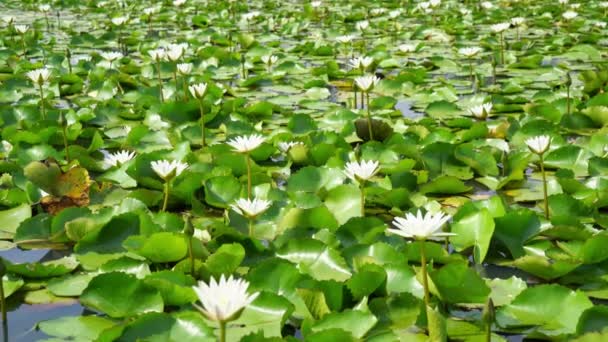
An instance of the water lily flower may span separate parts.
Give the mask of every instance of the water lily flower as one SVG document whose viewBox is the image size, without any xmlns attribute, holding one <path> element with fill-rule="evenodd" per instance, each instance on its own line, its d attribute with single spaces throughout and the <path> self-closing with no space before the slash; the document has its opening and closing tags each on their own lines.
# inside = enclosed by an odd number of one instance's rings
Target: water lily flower
<svg viewBox="0 0 608 342">
<path fill-rule="evenodd" d="M 46 13 L 50 11 L 51 10 L 51 6 L 48 4 L 40 4 L 38 8 L 41 12 Z"/>
<path fill-rule="evenodd" d="M 143 8 L 143 13 L 148 16 L 150 16 L 158 12 L 160 10 L 156 7 L 148 7 L 144 9 Z"/>
<path fill-rule="evenodd" d="M 159 177 L 166 181 L 178 176 L 189 166 L 189 164 L 178 161 L 159 160 L 161 161 L 152 161 L 151 166 L 153 170 Z"/>
<path fill-rule="evenodd" d="M 494 6 L 491 2 L 487 1 L 485 1 L 481 3 L 480 6 L 484 9 L 488 10 L 493 8 Z"/>
<path fill-rule="evenodd" d="M 421 239 L 423 240 L 428 238 L 452 236 L 457 234 L 440 231 L 442 227 L 451 217 L 441 212 L 434 214 L 428 212 L 423 216 L 420 210 L 418 210 L 417 214 L 408 213 L 403 217 L 395 217 L 392 223 L 398 229 L 387 229 L 388 232 L 407 238 Z"/>
<path fill-rule="evenodd" d="M 175 44 L 171 44 L 165 51 L 164 57 L 170 61 L 174 62 L 180 59 L 183 55 L 185 51 L 183 47 L 180 45 Z"/>
<path fill-rule="evenodd" d="M 3 16 L 2 19 L 3 22 L 8 25 L 12 25 L 15 21 L 15 18 L 16 17 L 8 15 L 10 16 Z"/>
<path fill-rule="evenodd" d="M 173 4 L 175 7 L 179 7 L 186 3 L 186 0 L 174 0 L 173 3 Z"/>
<path fill-rule="evenodd" d="M 230 205 L 233 210 L 239 214 L 249 219 L 254 219 L 258 216 L 266 211 L 271 205 L 271 201 L 255 198 L 252 200 L 244 198 L 240 198 L 235 201 L 235 203 Z"/>
<path fill-rule="evenodd" d="M 271 67 L 279 60 L 278 56 L 274 55 L 265 55 L 260 57 L 261 61 L 266 65 L 269 72 L 271 71 Z"/>
<path fill-rule="evenodd" d="M 322 5 L 322 1 L 312 1 L 310 4 L 312 8 L 317 8 L 321 6 Z"/>
<path fill-rule="evenodd" d="M 114 25 L 119 26 L 121 26 L 125 24 L 129 19 L 129 17 L 127 16 L 121 16 L 113 18 L 112 17 L 111 21 Z"/>
<path fill-rule="evenodd" d="M 559 4 L 564 5 L 569 3 L 569 0 L 558 0 Z"/>
<path fill-rule="evenodd" d="M 50 70 L 45 67 L 43 68 L 37 69 L 27 72 L 26 75 L 32 82 L 36 84 L 41 85 L 47 82 L 51 75 L 51 70 Z"/>
<path fill-rule="evenodd" d="M 226 143 L 232 147 L 233 147 L 234 151 L 241 153 L 247 153 L 254 150 L 262 144 L 266 139 L 260 135 L 256 134 L 253 134 L 248 136 L 240 136 L 233 139 Z"/>
<path fill-rule="evenodd" d="M 304 145 L 304 143 L 297 141 L 291 141 L 289 142 L 280 142 L 278 143 L 278 147 L 281 152 L 286 153 L 293 147 L 299 145 Z"/>
<path fill-rule="evenodd" d="M 15 25 L 14 27 L 15 31 L 19 33 L 20 34 L 24 34 L 29 30 L 29 26 L 27 25 Z"/>
<path fill-rule="evenodd" d="M 120 167 L 122 165 L 126 163 L 134 158 L 136 154 L 136 152 L 123 150 L 107 155 L 104 161 L 107 165 Z"/>
<path fill-rule="evenodd" d="M 125 56 L 122 53 L 118 52 L 100 52 L 100 56 L 107 61 L 111 63 L 116 60 L 121 58 Z"/>
<path fill-rule="evenodd" d="M 565 20 L 571 20 L 577 17 L 578 15 L 578 13 L 573 11 L 567 11 L 563 13 L 562 16 Z"/>
<path fill-rule="evenodd" d="M 175 67 L 177 67 L 177 71 L 182 75 L 189 75 L 192 71 L 193 67 L 192 63 L 180 63 Z"/>
<path fill-rule="evenodd" d="M 358 57 L 350 59 L 349 63 L 351 67 L 363 70 L 367 69 L 373 62 L 375 60 L 371 57 Z"/>
<path fill-rule="evenodd" d="M 430 6 L 433 7 L 437 7 L 441 4 L 441 0 L 430 0 L 429 3 Z"/>
<path fill-rule="evenodd" d="M 458 51 L 459 54 L 462 55 L 467 58 L 471 58 L 475 56 L 481 52 L 483 50 L 479 47 L 466 47 L 464 48 L 460 48 Z"/>
<path fill-rule="evenodd" d="M 490 101 L 481 105 L 475 106 L 469 109 L 470 113 L 475 117 L 482 120 L 487 118 L 487 117 L 491 112 L 493 105 Z"/>
<path fill-rule="evenodd" d="M 503 23 L 501 23 L 495 24 L 490 26 L 490 28 L 493 32 L 498 33 L 504 32 L 505 30 L 509 29 L 511 24 L 507 22 Z"/>
<path fill-rule="evenodd" d="M 395 19 L 401 15 L 402 14 L 401 10 L 397 9 L 395 10 L 393 10 L 389 12 L 389 16 L 391 19 Z"/>
<path fill-rule="evenodd" d="M 161 48 L 159 48 L 152 50 L 148 51 L 148 53 L 152 59 L 158 62 L 163 59 L 165 58 L 166 53 L 165 49 Z"/>
<path fill-rule="evenodd" d="M 368 75 L 364 76 L 360 76 L 355 78 L 355 82 L 356 84 L 362 91 L 367 92 L 371 91 L 378 83 L 380 80 L 377 76 L 373 75 Z"/>
<path fill-rule="evenodd" d="M 194 84 L 189 86 L 188 88 L 192 96 L 198 99 L 202 99 L 205 96 L 208 84 L 206 83 L 197 83 L 199 84 Z"/>
<path fill-rule="evenodd" d="M 528 147 L 533 153 L 541 155 L 543 154 L 549 149 L 551 141 L 551 137 L 546 135 L 542 135 L 526 139 L 525 142 Z"/>
<path fill-rule="evenodd" d="M 192 286 L 203 306 L 193 305 L 210 320 L 224 323 L 237 318 L 238 314 L 258 297 L 259 292 L 251 294 L 247 292 L 249 285 L 247 281 L 240 279 L 236 279 L 231 276 L 227 279 L 222 274 L 218 282 L 212 276 L 208 284 L 202 281 L 199 282 L 197 286 Z"/>
<path fill-rule="evenodd" d="M 369 29 L 369 21 L 365 20 L 361 21 L 358 21 L 355 25 L 358 30 L 364 32 L 368 27 Z"/>
<path fill-rule="evenodd" d="M 525 22 L 525 18 L 521 17 L 515 17 L 511 19 L 511 24 L 515 26 L 520 26 Z"/>
<path fill-rule="evenodd" d="M 379 161 L 370 160 L 366 161 L 364 160 L 360 162 L 354 161 L 348 162 L 345 166 L 345 170 L 344 172 L 347 177 L 355 181 L 366 181 L 372 178 L 379 170 Z"/>
<path fill-rule="evenodd" d="M 342 35 L 337 37 L 336 36 L 336 41 L 337 41 L 344 44 L 349 43 L 354 39 L 354 36 L 350 35 Z"/>
<path fill-rule="evenodd" d="M 404 53 L 409 53 L 413 52 L 417 49 L 417 45 L 411 44 L 402 44 L 398 46 L 398 48 L 399 50 Z"/>
<path fill-rule="evenodd" d="M 5 140 L 2 140 L 1 142 L 3 149 L 6 153 L 6 155 L 9 155 L 11 152 L 13 148 L 13 145 L 9 142 Z"/>
<path fill-rule="evenodd" d="M 606 28 L 607 24 L 606 22 L 598 21 L 594 23 L 595 26 L 602 29 L 605 28 Z"/>
</svg>

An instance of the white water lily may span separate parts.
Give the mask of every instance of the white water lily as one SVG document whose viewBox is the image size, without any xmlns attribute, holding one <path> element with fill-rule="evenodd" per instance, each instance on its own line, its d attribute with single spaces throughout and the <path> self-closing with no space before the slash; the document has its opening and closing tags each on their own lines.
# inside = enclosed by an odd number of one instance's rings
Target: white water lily
<svg viewBox="0 0 608 342">
<path fill-rule="evenodd" d="M 129 17 L 127 16 L 121 16 L 113 18 L 112 17 L 111 21 L 114 25 L 119 26 L 121 26 L 125 24 L 129 19 Z"/>
<path fill-rule="evenodd" d="M 316 1 L 312 1 L 310 4 L 312 8 L 317 8 L 321 6 L 322 5 L 322 1 L 318 1 L 318 0 Z"/>
<path fill-rule="evenodd" d="M 124 55 L 122 53 L 118 52 L 100 52 L 100 56 L 107 61 L 112 62 L 116 60 L 124 57 Z"/>
<path fill-rule="evenodd" d="M 569 3 L 569 0 L 558 0 L 559 4 L 564 5 Z"/>
<path fill-rule="evenodd" d="M 51 75 L 51 70 L 46 68 L 43 68 L 37 69 L 27 72 L 26 75 L 30 80 L 36 84 L 41 85 L 48 81 Z"/>
<path fill-rule="evenodd" d="M 358 88 L 365 92 L 369 92 L 370 91 L 377 85 L 380 80 L 377 76 L 373 75 L 368 75 L 364 76 L 360 76 L 355 78 L 355 82 Z"/>
<path fill-rule="evenodd" d="M 280 142 L 278 143 L 278 147 L 281 152 L 286 153 L 293 147 L 297 145 L 305 145 L 301 142 L 297 141 L 291 141 L 289 142 Z"/>
<path fill-rule="evenodd" d="M 571 20 L 577 17 L 578 15 L 578 13 L 573 11 L 567 11 L 563 13 L 562 16 L 565 20 Z"/>
<path fill-rule="evenodd" d="M 185 51 L 181 45 L 173 44 L 171 44 L 165 51 L 165 53 L 164 58 L 165 58 L 170 61 L 174 62 L 180 59 L 183 55 Z"/>
<path fill-rule="evenodd" d="M 244 198 L 240 198 L 235 201 L 235 203 L 230 205 L 231 209 L 243 216 L 249 219 L 253 219 L 255 218 L 267 210 L 271 206 L 271 201 L 255 198 L 252 200 Z"/>
<path fill-rule="evenodd" d="M 440 231 L 442 227 L 451 217 L 441 212 L 434 214 L 428 212 L 423 216 L 421 211 L 418 210 L 417 214 L 408 213 L 403 217 L 395 217 L 392 223 L 398 229 L 387 229 L 388 232 L 407 238 L 422 239 L 450 236 L 456 235 L 457 234 Z"/>
<path fill-rule="evenodd" d="M 411 44 L 402 44 L 398 46 L 399 51 L 403 52 L 404 53 L 410 53 L 416 51 L 417 47 L 417 45 Z"/>
<path fill-rule="evenodd" d="M 265 64 L 269 66 L 271 66 L 275 64 L 278 60 L 278 56 L 274 55 L 265 55 L 260 57 L 261 61 Z"/>
<path fill-rule="evenodd" d="M 165 58 L 166 53 L 165 49 L 161 48 L 156 48 L 158 49 L 149 50 L 148 53 L 151 58 L 157 62 Z"/>
<path fill-rule="evenodd" d="M 481 119 L 485 119 L 491 112 L 493 105 L 491 102 L 487 102 L 489 103 L 484 103 L 481 105 L 474 106 L 469 109 L 469 112 L 475 117 Z"/>
<path fill-rule="evenodd" d="M 526 139 L 525 142 L 528 147 L 533 153 L 538 154 L 543 154 L 549 149 L 551 141 L 551 137 L 546 135 L 542 135 Z"/>
<path fill-rule="evenodd" d="M 595 26 L 599 28 L 606 28 L 607 24 L 606 22 L 598 21 L 594 23 Z"/>
<path fill-rule="evenodd" d="M 12 25 L 15 21 L 15 18 L 16 17 L 8 15 L 10 16 L 3 16 L 2 19 L 3 22 L 8 25 Z"/>
<path fill-rule="evenodd" d="M 202 304 L 202 308 L 195 304 L 195 307 L 203 313 L 208 319 L 219 322 L 226 322 L 237 318 L 238 314 L 248 305 L 252 303 L 258 296 L 259 292 L 251 294 L 247 292 L 249 285 L 247 281 L 240 279 L 236 279 L 231 276 L 227 279 L 222 274 L 218 283 L 212 276 L 208 284 L 202 281 L 199 282 L 197 286 L 192 286 Z"/>
<path fill-rule="evenodd" d="M 343 44 L 350 43 L 354 38 L 354 36 L 350 35 L 342 35 L 335 38 L 338 42 Z"/>
<path fill-rule="evenodd" d="M 389 16 L 391 19 L 395 19 L 401 15 L 402 13 L 400 9 L 396 9 L 389 12 Z"/>
<path fill-rule="evenodd" d="M 475 56 L 481 52 L 483 50 L 479 47 L 468 47 L 464 48 L 460 48 L 458 51 L 459 54 L 467 58 L 471 58 Z"/>
<path fill-rule="evenodd" d="M 193 64 L 191 63 L 180 63 L 175 67 L 177 67 L 177 71 L 182 75 L 188 75 L 192 72 L 193 68 Z"/>
<path fill-rule="evenodd" d="M 364 160 L 360 162 L 354 161 L 348 162 L 345 166 L 345 170 L 344 172 L 347 177 L 355 181 L 366 181 L 372 178 L 379 170 L 379 161 L 370 160 L 366 161 Z"/>
<path fill-rule="evenodd" d="M 500 23 L 492 25 L 490 27 L 491 30 L 496 33 L 500 33 L 505 31 L 510 28 L 510 26 L 511 24 L 507 22 L 503 23 Z"/>
<path fill-rule="evenodd" d="M 38 8 L 41 12 L 46 13 L 50 11 L 51 10 L 51 6 L 48 4 L 40 4 Z"/>
<path fill-rule="evenodd" d="M 110 154 L 107 155 L 104 160 L 104 163 L 110 166 L 117 166 L 119 167 L 124 164 L 131 160 L 135 157 L 136 153 L 132 151 L 129 151 L 124 150 Z"/>
<path fill-rule="evenodd" d="M 20 34 L 24 34 L 29 30 L 29 26 L 27 25 L 14 25 L 14 30 Z"/>
<path fill-rule="evenodd" d="M 13 149 L 13 145 L 9 142 L 5 140 L 2 140 L 1 144 L 2 144 L 3 149 L 6 153 L 6 155 L 9 155 Z"/>
<path fill-rule="evenodd" d="M 358 57 L 350 59 L 349 63 L 351 67 L 364 70 L 366 69 L 373 63 L 374 59 L 371 57 Z"/>
<path fill-rule="evenodd" d="M 189 166 L 189 164 L 178 161 L 159 160 L 161 161 L 152 161 L 151 166 L 153 170 L 159 177 L 166 181 L 178 176 Z"/>
<path fill-rule="evenodd" d="M 205 96 L 208 84 L 206 83 L 197 83 L 199 84 L 194 84 L 189 86 L 188 88 L 192 96 L 198 99 L 202 99 Z"/>
<path fill-rule="evenodd" d="M 437 7 L 441 4 L 441 0 L 430 0 L 429 3 L 431 7 Z"/>
<path fill-rule="evenodd" d="M 173 6 L 178 7 L 179 7 L 186 3 L 186 0 L 174 0 L 173 2 Z"/>
<path fill-rule="evenodd" d="M 515 17 L 511 19 L 511 24 L 515 26 L 520 26 L 525 22 L 525 18 L 521 17 Z"/>
<path fill-rule="evenodd" d="M 355 25 L 357 29 L 358 30 L 363 32 L 364 31 L 368 28 L 369 28 L 369 21 L 365 20 L 361 21 L 358 21 Z"/>
<path fill-rule="evenodd" d="M 233 147 L 234 151 L 241 153 L 247 153 L 255 149 L 261 145 L 266 139 L 260 135 L 256 134 L 253 134 L 248 136 L 240 136 L 233 139 L 226 143 L 232 147 Z"/>
<path fill-rule="evenodd" d="M 143 12 L 145 15 L 150 16 L 159 12 L 159 8 L 155 7 L 148 7 L 144 9 Z"/>
<path fill-rule="evenodd" d="M 481 3 L 480 6 L 484 9 L 489 10 L 487 9 L 492 9 L 494 6 L 491 2 L 487 1 L 485 1 Z"/>
</svg>

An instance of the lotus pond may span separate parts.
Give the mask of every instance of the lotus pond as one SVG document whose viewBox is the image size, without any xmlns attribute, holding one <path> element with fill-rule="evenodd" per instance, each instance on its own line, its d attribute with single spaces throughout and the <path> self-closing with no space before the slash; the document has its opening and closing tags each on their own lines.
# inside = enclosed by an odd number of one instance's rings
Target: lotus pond
<svg viewBox="0 0 608 342">
<path fill-rule="evenodd" d="M 423 1 L 404 0 L 242 1 L 217 0 L 133 1 L 114 0 L 5 0 L 0 3 L 0 266 L 4 341 L 532 341 L 608 341 L 608 80 L 607 2 L 567 0 Z"/>
</svg>

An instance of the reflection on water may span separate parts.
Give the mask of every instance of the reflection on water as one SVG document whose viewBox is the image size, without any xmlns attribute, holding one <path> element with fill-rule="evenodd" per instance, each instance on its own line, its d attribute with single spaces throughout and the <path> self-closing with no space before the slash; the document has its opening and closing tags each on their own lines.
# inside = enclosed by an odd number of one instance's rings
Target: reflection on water
<svg viewBox="0 0 608 342">
<path fill-rule="evenodd" d="M 7 261 L 11 263 L 24 263 L 43 262 L 55 260 L 59 259 L 70 254 L 68 250 L 35 249 L 29 250 L 25 250 L 18 248 L 11 248 L 13 249 L 4 250 L 0 251 L 0 257 Z"/>
<path fill-rule="evenodd" d="M 79 316 L 83 314 L 84 309 L 77 301 L 55 304 L 35 305 L 21 304 L 15 310 L 9 311 L 7 319 L 8 323 L 8 334 L 6 338 L 3 334 L 1 341 L 22 342 L 28 342 L 41 340 L 48 337 L 48 336 L 40 331 L 36 330 L 36 325 L 41 321 L 59 318 L 69 316 Z"/>
<path fill-rule="evenodd" d="M 417 112 L 412 109 L 412 103 L 411 101 L 403 100 L 399 100 L 395 105 L 395 109 L 400 111 L 405 118 L 416 119 L 420 118 L 424 116 L 424 113 Z"/>
</svg>

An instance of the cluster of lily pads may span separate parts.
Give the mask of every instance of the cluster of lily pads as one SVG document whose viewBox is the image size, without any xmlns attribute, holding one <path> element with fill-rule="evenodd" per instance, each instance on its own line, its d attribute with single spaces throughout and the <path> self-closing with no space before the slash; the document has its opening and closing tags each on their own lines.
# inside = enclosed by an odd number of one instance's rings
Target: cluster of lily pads
<svg viewBox="0 0 608 342">
<path fill-rule="evenodd" d="M 429 1 L 279 1 L 191 0 L 157 1 L 89 0 L 37 1 L 7 0 L 0 3 L 0 207 L 0 254 L 31 249 L 61 250 L 59 258 L 36 262 L 2 259 L 0 265 L 2 306 L 80 303 L 87 313 L 38 322 L 36 327 L 52 341 L 427 341 L 505 341 L 512 337 L 546 340 L 602 341 L 608 339 L 608 214 L 608 88 L 606 2 L 573 0 Z M 10 332 L 10 315 L 2 321 Z"/>
</svg>

